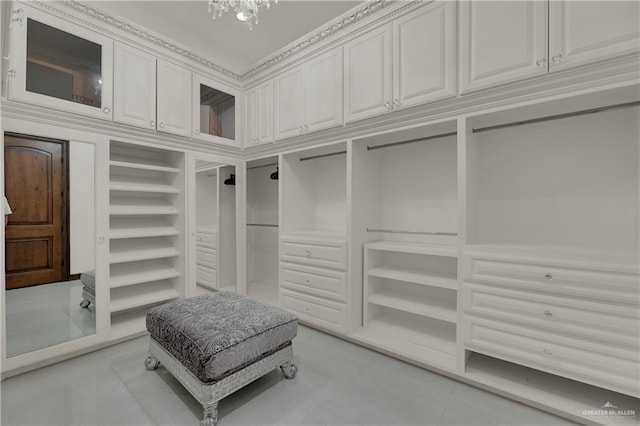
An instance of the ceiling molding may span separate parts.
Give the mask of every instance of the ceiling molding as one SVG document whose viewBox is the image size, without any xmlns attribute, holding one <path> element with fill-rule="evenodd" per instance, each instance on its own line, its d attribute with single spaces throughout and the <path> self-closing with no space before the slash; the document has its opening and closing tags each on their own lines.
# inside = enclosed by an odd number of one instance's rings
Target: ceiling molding
<svg viewBox="0 0 640 426">
<path fill-rule="evenodd" d="M 131 23 L 94 8 L 84 1 L 72 0 L 63 0 L 62 3 L 76 11 L 114 27 L 121 31 L 143 39 L 147 42 L 179 55 L 239 82 L 245 81 L 278 64 L 301 53 L 340 32 L 383 10 L 395 2 L 392 0 L 370 0 L 363 6 L 330 22 L 323 27 L 280 51 L 243 74 L 238 74 L 220 65 L 214 63 L 164 38 L 138 27 Z M 407 2 L 403 7 L 394 10 L 389 16 L 395 15 L 400 11 L 408 10 L 424 0 L 414 0 Z M 39 7 L 53 11 L 58 14 L 65 13 L 44 1 L 38 1 Z M 379 22 L 389 17 L 384 16 L 374 22 Z M 72 18 L 72 15 L 65 14 L 67 18 Z M 84 22 L 85 25 L 93 26 L 88 22 Z"/>
</svg>

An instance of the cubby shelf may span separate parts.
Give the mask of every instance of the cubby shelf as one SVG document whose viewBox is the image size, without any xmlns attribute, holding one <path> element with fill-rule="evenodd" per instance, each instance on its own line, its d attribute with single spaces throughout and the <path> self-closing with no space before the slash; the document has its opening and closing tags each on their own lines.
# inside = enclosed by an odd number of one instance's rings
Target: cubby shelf
<svg viewBox="0 0 640 426">
<path fill-rule="evenodd" d="M 146 312 L 149 307 L 137 310 L 121 312 L 112 314 L 111 319 L 111 327 L 110 340 L 116 340 L 130 336 L 147 332 L 146 331 Z"/>
<path fill-rule="evenodd" d="M 434 273 L 428 274 L 406 270 L 397 267 L 386 266 L 382 267 L 376 267 L 368 270 L 368 275 L 374 277 L 384 278 L 424 285 L 456 290 L 458 283 L 456 279 Z"/>
<path fill-rule="evenodd" d="M 153 283 L 147 283 L 134 286 L 112 289 L 111 296 L 110 313 L 115 313 L 138 308 L 163 302 L 178 298 L 179 294 L 174 286 L 165 282 L 155 282 Z"/>
<path fill-rule="evenodd" d="M 162 226 L 150 227 L 148 226 L 144 227 L 131 227 L 111 229 L 109 233 L 110 240 L 133 238 L 135 238 L 165 236 L 174 236 L 179 234 L 179 231 L 175 228 L 171 226 Z"/>
<path fill-rule="evenodd" d="M 117 167 L 135 169 L 140 170 L 157 171 L 171 173 L 179 173 L 180 169 L 175 167 L 171 167 L 160 162 L 156 163 L 151 162 L 151 160 L 147 159 L 141 160 L 145 163 L 140 163 L 127 160 L 123 159 L 121 160 L 113 159 L 108 163 L 113 167 Z M 112 155 L 112 158 L 117 158 L 120 156 Z M 123 158 L 128 158 L 126 157 L 120 157 Z"/>
<path fill-rule="evenodd" d="M 435 299 L 427 299 L 423 301 L 419 301 L 398 296 L 390 292 L 378 293 L 370 294 L 368 298 L 369 303 L 415 314 L 448 322 L 455 324 L 457 320 L 455 306 L 455 299 L 451 299 L 453 303 L 449 303 Z"/>
<path fill-rule="evenodd" d="M 371 250 L 382 250 L 390 252 L 412 253 L 457 258 L 458 256 L 457 247 L 453 246 L 430 244 L 423 244 L 388 241 L 377 241 L 366 244 Z"/>
<path fill-rule="evenodd" d="M 110 263 L 113 264 L 146 260 L 167 258 L 180 256 L 180 252 L 174 247 L 162 247 L 160 248 L 150 248 L 138 250 L 130 250 L 123 252 L 115 253 L 111 253 L 109 259 Z"/>
<path fill-rule="evenodd" d="M 111 205 L 108 213 L 112 216 L 143 216 L 166 215 L 176 215 L 180 213 L 178 209 L 172 206 L 164 206 L 160 205 L 156 206 L 147 206 L 125 205 Z"/>
<path fill-rule="evenodd" d="M 120 275 L 111 274 L 110 285 L 111 288 L 115 288 L 129 286 L 154 281 L 179 277 L 179 273 L 176 269 L 169 267 L 151 270 L 147 269 L 141 269 L 141 270 Z"/>
<path fill-rule="evenodd" d="M 171 185 L 158 183 L 137 182 L 120 180 L 116 181 L 112 180 L 109 187 L 111 191 L 130 192 L 141 192 L 156 193 L 175 194 L 179 192 L 179 190 Z"/>
</svg>

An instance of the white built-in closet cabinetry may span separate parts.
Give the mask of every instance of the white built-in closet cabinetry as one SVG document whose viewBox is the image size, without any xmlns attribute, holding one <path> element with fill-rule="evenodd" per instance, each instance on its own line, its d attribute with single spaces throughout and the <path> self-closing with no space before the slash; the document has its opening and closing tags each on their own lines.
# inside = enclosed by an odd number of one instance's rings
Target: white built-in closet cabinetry
<svg viewBox="0 0 640 426">
<path fill-rule="evenodd" d="M 408 14 L 348 42 L 344 47 L 344 108 L 345 122 L 350 122 L 372 116 L 454 96 L 456 92 L 455 66 L 456 62 L 455 2 L 433 2 L 416 13 Z"/>
<path fill-rule="evenodd" d="M 245 140 L 247 146 L 269 143 L 274 141 L 273 125 L 274 121 L 273 114 L 273 81 L 269 81 L 249 90 L 245 95 L 245 125 L 246 133 Z"/>
<path fill-rule="evenodd" d="M 185 252 L 184 232 L 185 224 L 184 206 L 185 202 L 184 153 L 117 142 L 112 142 L 110 147 L 109 228 L 109 277 L 110 297 L 109 304 L 112 340 L 145 331 L 145 314 L 149 307 L 185 296 L 184 276 Z"/>
<path fill-rule="evenodd" d="M 605 6 L 603 2 L 581 1 L 512 1 L 508 2 L 474 1 L 459 2 L 460 66 L 461 90 L 464 92 L 544 74 L 637 51 L 640 23 L 639 3 L 634 1 L 607 1 Z"/>
<path fill-rule="evenodd" d="M 218 236 L 218 230 L 219 180 L 218 165 L 209 168 L 205 162 L 200 168 L 196 166 L 195 185 L 195 236 L 195 280 L 196 288 L 195 293 L 215 291 L 218 287 L 218 249 L 219 245 Z"/>
</svg>

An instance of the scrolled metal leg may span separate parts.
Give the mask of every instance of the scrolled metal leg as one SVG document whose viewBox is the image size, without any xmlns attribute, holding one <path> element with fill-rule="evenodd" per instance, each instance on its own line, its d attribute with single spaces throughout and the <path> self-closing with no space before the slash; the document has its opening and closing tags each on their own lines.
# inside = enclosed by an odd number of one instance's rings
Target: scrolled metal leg
<svg viewBox="0 0 640 426">
<path fill-rule="evenodd" d="M 153 370 L 157 369 L 160 364 L 160 362 L 154 357 L 150 356 L 148 357 L 147 357 L 144 363 L 147 370 Z"/>
<path fill-rule="evenodd" d="M 91 302 L 89 300 L 83 299 L 79 304 L 81 308 L 88 308 Z"/>
<path fill-rule="evenodd" d="M 285 378 L 289 379 L 293 379 L 296 375 L 297 371 L 297 367 L 291 362 L 290 361 L 280 366 L 280 368 Z"/>
<path fill-rule="evenodd" d="M 217 402 L 203 406 L 204 412 L 203 418 L 201 422 L 201 426 L 216 426 L 218 419 L 218 409 L 217 411 L 218 402 Z"/>
</svg>

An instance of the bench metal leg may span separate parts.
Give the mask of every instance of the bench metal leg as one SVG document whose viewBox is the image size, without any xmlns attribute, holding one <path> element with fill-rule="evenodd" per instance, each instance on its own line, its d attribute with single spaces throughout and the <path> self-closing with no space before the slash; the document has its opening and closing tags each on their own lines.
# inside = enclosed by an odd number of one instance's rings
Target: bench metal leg
<svg viewBox="0 0 640 426">
<path fill-rule="evenodd" d="M 213 403 L 209 404 L 203 406 L 204 412 L 203 419 L 201 422 L 201 426 L 216 426 L 218 419 L 218 401 Z"/>
<path fill-rule="evenodd" d="M 158 368 L 160 364 L 159 360 L 152 356 L 148 356 L 145 360 L 145 368 L 148 370 L 154 370 Z"/>
<path fill-rule="evenodd" d="M 293 379 L 296 375 L 297 371 L 297 367 L 290 361 L 289 361 L 284 364 L 280 366 L 280 368 L 285 378 L 289 379 Z"/>
</svg>

